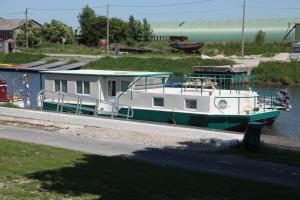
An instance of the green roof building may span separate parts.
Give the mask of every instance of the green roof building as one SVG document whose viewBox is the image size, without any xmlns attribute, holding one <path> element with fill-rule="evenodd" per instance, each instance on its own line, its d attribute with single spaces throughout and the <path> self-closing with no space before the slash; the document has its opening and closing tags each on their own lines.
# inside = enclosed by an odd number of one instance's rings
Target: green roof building
<svg viewBox="0 0 300 200">
<path fill-rule="evenodd" d="M 205 21 L 161 22 L 152 22 L 151 24 L 155 40 L 168 40 L 170 36 L 187 36 L 189 39 L 189 41 L 202 42 L 240 42 L 241 40 L 242 20 L 226 20 L 220 21 Z M 287 18 L 285 19 L 266 19 L 246 20 L 245 25 L 245 41 L 248 42 L 254 41 L 256 33 L 260 30 L 264 31 L 266 34 L 266 40 L 269 42 L 278 41 L 282 41 L 289 27 L 293 27 L 295 23 L 300 23 L 300 18 Z M 295 35 L 291 34 L 291 40 L 294 41 L 294 36 Z"/>
</svg>

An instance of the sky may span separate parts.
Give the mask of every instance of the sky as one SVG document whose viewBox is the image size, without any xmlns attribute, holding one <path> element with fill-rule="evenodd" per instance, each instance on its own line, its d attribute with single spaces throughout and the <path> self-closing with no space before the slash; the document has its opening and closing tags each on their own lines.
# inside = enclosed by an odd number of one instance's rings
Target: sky
<svg viewBox="0 0 300 200">
<path fill-rule="evenodd" d="M 0 17 L 5 18 L 20 19 L 25 18 L 25 9 L 29 7 L 28 14 L 28 18 L 33 19 L 41 23 L 49 22 L 52 19 L 60 20 L 74 28 L 78 27 L 78 16 L 83 6 L 88 5 L 94 8 L 97 15 L 106 15 L 106 5 L 109 4 L 109 16 L 121 18 L 127 20 L 130 14 L 141 20 L 146 17 L 149 21 L 187 21 L 241 19 L 242 17 L 242 10 L 243 0 L 153 0 L 149 1 L 135 0 L 0 0 Z M 246 0 L 246 19 L 284 18 L 295 17 L 300 17 L 300 0 Z"/>
</svg>

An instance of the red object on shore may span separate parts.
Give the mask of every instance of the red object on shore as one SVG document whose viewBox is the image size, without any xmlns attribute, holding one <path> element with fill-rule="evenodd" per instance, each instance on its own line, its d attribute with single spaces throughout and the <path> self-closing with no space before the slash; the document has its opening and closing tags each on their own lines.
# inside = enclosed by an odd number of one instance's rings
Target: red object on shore
<svg viewBox="0 0 300 200">
<path fill-rule="evenodd" d="M 7 92 L 7 85 L 6 81 L 4 81 L 0 80 L 0 102 L 10 102 L 10 100 L 9 96 Z"/>
</svg>

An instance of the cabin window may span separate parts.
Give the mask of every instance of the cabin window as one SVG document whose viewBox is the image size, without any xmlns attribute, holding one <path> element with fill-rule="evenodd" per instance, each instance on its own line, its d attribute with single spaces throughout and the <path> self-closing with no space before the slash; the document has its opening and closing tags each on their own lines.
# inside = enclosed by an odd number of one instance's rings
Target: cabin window
<svg viewBox="0 0 300 200">
<path fill-rule="evenodd" d="M 127 90 L 130 84 L 130 81 L 121 81 L 121 91 L 123 92 Z"/>
<path fill-rule="evenodd" d="M 83 93 L 82 82 L 83 81 L 76 81 L 76 87 L 77 85 L 76 89 L 76 93 L 78 94 L 82 94 Z"/>
<path fill-rule="evenodd" d="M 88 81 L 76 81 L 76 93 L 79 94 L 84 94 L 89 95 L 90 93 L 90 82 Z"/>
<path fill-rule="evenodd" d="M 116 96 L 116 81 L 110 81 L 112 80 L 108 81 L 108 96 L 112 97 Z"/>
<path fill-rule="evenodd" d="M 65 80 L 61 80 L 61 86 L 62 92 L 67 93 L 67 81 Z"/>
<path fill-rule="evenodd" d="M 186 99 L 185 101 L 185 105 L 187 109 L 197 109 L 197 100 L 195 99 Z"/>
<path fill-rule="evenodd" d="M 153 100 L 153 105 L 157 107 L 164 107 L 164 98 L 160 97 L 154 97 Z"/>
<path fill-rule="evenodd" d="M 61 91 L 62 92 L 67 93 L 67 81 L 65 80 L 55 80 L 54 83 L 54 88 L 55 92 Z"/>
<path fill-rule="evenodd" d="M 54 89 L 55 87 L 54 91 L 56 92 L 60 91 L 60 81 L 59 80 L 55 80 L 54 82 L 55 84 Z"/>
<path fill-rule="evenodd" d="M 84 94 L 90 94 L 90 83 L 91 82 L 87 81 L 82 82 L 84 83 Z"/>
</svg>

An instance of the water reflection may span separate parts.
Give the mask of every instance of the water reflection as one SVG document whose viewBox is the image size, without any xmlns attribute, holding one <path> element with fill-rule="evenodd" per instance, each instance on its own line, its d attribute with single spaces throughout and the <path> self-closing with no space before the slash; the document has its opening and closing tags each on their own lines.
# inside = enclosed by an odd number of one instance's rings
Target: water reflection
<svg viewBox="0 0 300 200">
<path fill-rule="evenodd" d="M 289 137 L 294 138 L 300 138 L 300 88 L 299 86 L 297 87 L 288 87 L 288 88 L 291 92 L 291 97 L 293 109 L 289 112 L 286 112 L 282 111 L 280 115 L 276 121 L 273 125 L 274 126 L 264 127 L 263 130 L 263 134 L 281 136 Z M 259 85 L 258 87 L 257 85 L 257 91 L 261 91 L 263 92 L 268 91 L 272 91 L 276 92 L 285 87 L 283 86 L 276 86 L 268 87 Z"/>
</svg>

